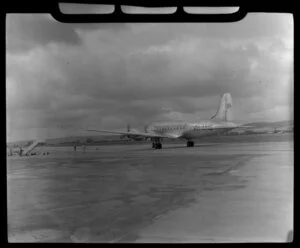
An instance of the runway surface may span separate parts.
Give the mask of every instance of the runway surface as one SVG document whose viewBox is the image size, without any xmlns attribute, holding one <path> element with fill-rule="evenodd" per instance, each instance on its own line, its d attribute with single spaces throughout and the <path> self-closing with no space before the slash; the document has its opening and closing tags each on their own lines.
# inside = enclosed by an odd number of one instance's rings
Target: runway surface
<svg viewBox="0 0 300 248">
<path fill-rule="evenodd" d="M 285 242 L 289 234 L 293 229 L 293 197 L 294 167 L 293 140 L 277 142 L 225 143 L 202 143 L 188 149 L 184 144 L 164 144 L 163 150 L 151 150 L 150 144 L 122 145 L 88 147 L 85 153 L 79 148 L 75 153 L 72 147 L 42 148 L 50 152 L 50 156 L 15 157 L 7 159 L 8 242 L 185 242 Z"/>
</svg>

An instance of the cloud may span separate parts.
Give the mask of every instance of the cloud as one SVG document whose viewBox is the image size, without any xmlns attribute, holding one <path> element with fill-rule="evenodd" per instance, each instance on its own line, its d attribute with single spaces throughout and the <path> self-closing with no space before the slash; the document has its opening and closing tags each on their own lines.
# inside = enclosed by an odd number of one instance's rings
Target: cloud
<svg viewBox="0 0 300 248">
<path fill-rule="evenodd" d="M 18 50 L 11 47 L 7 50 L 7 100 L 8 126 L 10 137 L 19 137 L 22 129 L 25 136 L 27 130 L 51 130 L 51 136 L 57 126 L 67 126 L 75 129 L 84 126 L 90 126 L 108 129 L 121 129 L 129 122 L 135 127 L 140 127 L 152 121 L 197 120 L 210 118 L 217 110 L 221 94 L 227 92 L 232 94 L 236 120 L 248 122 L 261 119 L 272 120 L 280 120 L 291 116 L 293 109 L 293 37 L 290 17 L 275 14 L 275 17 L 261 14 L 247 17 L 239 23 L 228 24 L 143 24 L 109 25 L 96 28 L 88 28 L 72 25 L 67 27 L 60 23 L 52 24 L 53 20 L 45 19 L 38 25 L 34 24 L 31 29 L 25 26 L 43 18 L 38 15 L 35 20 L 33 15 L 24 21 L 24 31 L 17 34 L 24 44 L 30 44 L 30 48 Z M 54 27 L 60 30 L 69 30 L 69 35 L 60 35 L 60 31 L 50 30 Z M 16 24 L 20 20 L 20 16 L 9 20 Z M 12 27 L 9 32 L 9 36 L 13 34 Z M 29 33 L 24 33 L 27 28 Z"/>
<path fill-rule="evenodd" d="M 62 43 L 75 46 L 81 44 L 81 38 L 78 32 L 87 32 L 100 29 L 101 30 L 119 31 L 129 28 L 125 23 L 91 23 L 93 24 L 76 23 L 72 24 L 59 22 L 54 19 L 49 15 L 41 14 L 8 14 L 6 20 L 6 43 L 7 51 L 16 53 L 28 50 L 51 43 Z"/>
<path fill-rule="evenodd" d="M 33 48 L 39 45 L 43 45 L 47 44 L 51 42 L 60 42 L 72 45 L 76 45 L 80 44 L 80 38 L 72 26 L 69 24 L 60 23 L 54 20 L 50 20 L 41 14 L 8 14 L 6 20 L 6 40 L 7 50 L 11 52 L 16 52 L 25 51 Z"/>
</svg>

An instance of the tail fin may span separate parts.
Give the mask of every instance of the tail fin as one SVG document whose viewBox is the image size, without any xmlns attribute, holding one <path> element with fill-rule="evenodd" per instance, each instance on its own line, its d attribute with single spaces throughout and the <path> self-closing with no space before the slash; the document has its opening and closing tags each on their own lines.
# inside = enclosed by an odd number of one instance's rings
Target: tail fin
<svg viewBox="0 0 300 248">
<path fill-rule="evenodd" d="M 233 116 L 232 115 L 232 107 L 233 107 L 232 103 L 232 99 L 230 93 L 224 93 L 222 97 L 219 108 L 215 115 L 210 118 L 213 119 L 223 121 L 232 121 Z"/>
</svg>

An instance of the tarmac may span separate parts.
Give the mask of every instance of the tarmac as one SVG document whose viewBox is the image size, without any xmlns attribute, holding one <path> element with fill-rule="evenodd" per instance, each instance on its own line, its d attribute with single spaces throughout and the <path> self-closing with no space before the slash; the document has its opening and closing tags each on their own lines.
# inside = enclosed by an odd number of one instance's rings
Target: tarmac
<svg viewBox="0 0 300 248">
<path fill-rule="evenodd" d="M 266 242 L 291 242 L 293 229 L 294 171 L 294 155 L 293 140 L 285 140 L 270 142 L 214 142 L 196 143 L 194 147 L 186 147 L 185 143 L 163 144 L 162 150 L 153 150 L 150 143 L 142 144 L 99 146 L 87 147 L 85 153 L 79 146 L 75 153 L 72 147 L 43 147 L 38 149 L 50 152 L 49 156 L 11 157 L 7 159 L 7 180 L 8 242 L 30 242 L 129 243 L 157 243 Z"/>
</svg>

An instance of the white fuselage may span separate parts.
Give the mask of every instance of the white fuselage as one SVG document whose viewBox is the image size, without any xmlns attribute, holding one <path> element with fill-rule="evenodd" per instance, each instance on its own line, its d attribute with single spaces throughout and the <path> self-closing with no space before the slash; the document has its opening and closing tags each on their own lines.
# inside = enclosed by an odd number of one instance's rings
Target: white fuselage
<svg viewBox="0 0 300 248">
<path fill-rule="evenodd" d="M 236 128 L 238 125 L 232 122 L 210 121 L 204 121 L 196 123 L 186 123 L 182 122 L 178 123 L 164 123 L 154 124 L 148 127 L 146 131 L 157 134 L 178 137 L 185 139 L 195 139 L 200 138 L 205 136 L 209 136 L 217 133 L 219 134 L 227 132 L 232 129 Z"/>
</svg>

